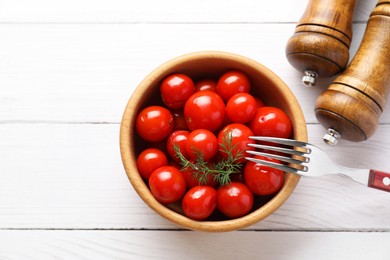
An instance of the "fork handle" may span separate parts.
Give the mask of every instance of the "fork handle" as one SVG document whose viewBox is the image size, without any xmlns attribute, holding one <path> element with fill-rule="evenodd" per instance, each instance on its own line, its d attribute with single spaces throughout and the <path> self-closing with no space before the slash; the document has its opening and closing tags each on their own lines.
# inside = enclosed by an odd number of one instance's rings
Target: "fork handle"
<svg viewBox="0 0 390 260">
<path fill-rule="evenodd" d="M 369 173 L 368 186 L 368 187 L 383 190 L 389 192 L 390 192 L 390 173 L 388 173 L 371 169 Z"/>
</svg>

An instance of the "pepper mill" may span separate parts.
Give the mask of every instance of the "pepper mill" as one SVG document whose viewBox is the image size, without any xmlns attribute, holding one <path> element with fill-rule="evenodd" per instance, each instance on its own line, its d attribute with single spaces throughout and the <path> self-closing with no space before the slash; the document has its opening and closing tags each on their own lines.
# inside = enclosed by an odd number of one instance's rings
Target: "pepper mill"
<svg viewBox="0 0 390 260">
<path fill-rule="evenodd" d="M 336 75 L 345 68 L 349 60 L 349 49 L 352 37 L 352 21 L 356 3 L 356 0 L 310 0 L 302 17 L 297 24 L 294 35 L 289 40 L 286 47 L 286 56 L 290 64 L 298 70 L 304 73 L 302 81 L 306 86 L 314 86 L 317 77 L 328 77 Z"/>
<path fill-rule="evenodd" d="M 335 78 L 331 85 L 318 97 L 315 107 L 315 113 L 318 120 L 324 127 L 328 129 L 329 133 L 324 136 L 324 141 L 330 144 L 336 144 L 339 136 L 346 140 L 358 142 L 365 140 L 372 136 L 378 125 L 380 116 L 384 108 L 390 89 L 390 0 L 379 0 L 376 6 L 370 15 L 362 41 L 355 55 L 345 71 Z"/>
</svg>

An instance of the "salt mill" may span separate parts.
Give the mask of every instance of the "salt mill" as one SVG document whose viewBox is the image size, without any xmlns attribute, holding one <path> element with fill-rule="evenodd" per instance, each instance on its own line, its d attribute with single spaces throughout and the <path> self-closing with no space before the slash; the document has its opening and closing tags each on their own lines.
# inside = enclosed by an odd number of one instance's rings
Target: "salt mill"
<svg viewBox="0 0 390 260">
<path fill-rule="evenodd" d="M 315 113 L 318 120 L 324 127 L 328 129 L 328 133 L 324 137 L 325 142 L 331 144 L 335 144 L 340 136 L 346 140 L 358 142 L 363 141 L 372 136 L 378 125 L 380 116 L 383 112 L 390 89 L 390 0 L 379 0 L 376 6 L 370 15 L 362 41 L 357 52 L 348 66 L 317 99 L 315 107 Z"/>
<path fill-rule="evenodd" d="M 302 17 L 297 24 L 294 35 L 289 40 L 286 47 L 286 56 L 290 64 L 298 70 L 304 73 L 302 81 L 306 86 L 314 86 L 316 82 L 316 77 L 328 77 L 336 75 L 345 68 L 349 60 L 349 49 L 352 37 L 352 23 L 353 15 L 356 3 L 356 0 L 310 0 Z"/>
</svg>

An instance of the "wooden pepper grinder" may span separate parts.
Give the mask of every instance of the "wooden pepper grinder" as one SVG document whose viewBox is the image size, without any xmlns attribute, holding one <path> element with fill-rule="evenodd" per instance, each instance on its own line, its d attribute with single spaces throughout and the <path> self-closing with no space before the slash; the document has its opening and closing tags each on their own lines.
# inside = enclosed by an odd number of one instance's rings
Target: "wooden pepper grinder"
<svg viewBox="0 0 390 260">
<path fill-rule="evenodd" d="M 390 0 L 379 0 L 371 14 L 360 46 L 356 54 L 344 72 L 339 75 L 332 83 L 327 90 L 322 93 L 317 99 L 315 109 L 315 113 L 318 120 L 323 126 L 329 129 L 329 133 L 324 138 L 325 142 L 331 144 L 335 144 L 339 135 L 344 139 L 357 142 L 365 140 L 372 136 L 378 126 L 379 118 L 385 106 L 386 100 L 390 90 Z"/>
<path fill-rule="evenodd" d="M 352 37 L 352 25 L 353 13 L 355 9 L 356 0 L 310 0 L 302 17 L 297 24 L 294 35 L 289 40 L 286 47 L 286 56 L 290 64 L 295 68 L 305 74 L 302 80 L 305 85 L 310 86 L 314 86 L 317 77 L 327 77 L 334 76 L 345 68 L 349 60 L 349 49 Z"/>
</svg>

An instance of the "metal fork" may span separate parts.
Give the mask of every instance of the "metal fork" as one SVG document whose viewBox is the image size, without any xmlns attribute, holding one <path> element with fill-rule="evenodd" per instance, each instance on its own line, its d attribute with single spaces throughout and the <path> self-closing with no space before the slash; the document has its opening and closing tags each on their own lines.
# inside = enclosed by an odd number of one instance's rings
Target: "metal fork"
<svg viewBox="0 0 390 260">
<path fill-rule="evenodd" d="M 305 142 L 289 139 L 278 138 L 270 137 L 254 136 L 249 138 L 258 141 L 262 143 L 250 144 L 247 145 L 262 150 L 248 151 L 246 152 L 256 157 L 245 157 L 246 160 L 261 164 L 287 172 L 304 176 L 320 176 L 328 174 L 335 174 L 355 181 L 371 188 L 375 188 L 385 191 L 390 192 L 390 173 L 369 169 L 357 169 L 340 166 L 329 159 L 325 152 L 315 145 Z M 278 159 L 280 163 L 267 160 L 267 158 Z M 284 145 L 284 147 L 278 146 L 274 144 Z M 271 153 L 273 151 L 278 153 Z"/>
</svg>

